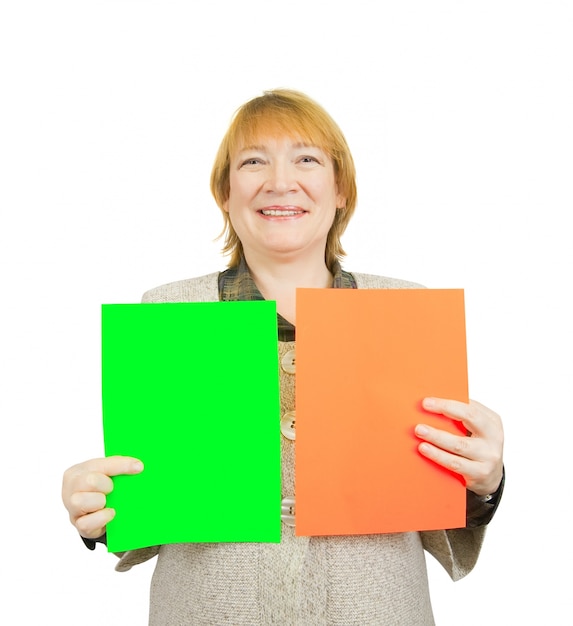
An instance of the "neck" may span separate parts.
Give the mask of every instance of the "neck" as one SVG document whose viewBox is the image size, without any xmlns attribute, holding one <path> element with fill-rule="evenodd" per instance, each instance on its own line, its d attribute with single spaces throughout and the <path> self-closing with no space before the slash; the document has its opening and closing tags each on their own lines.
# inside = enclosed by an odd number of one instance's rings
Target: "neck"
<svg viewBox="0 0 573 626">
<path fill-rule="evenodd" d="M 311 288 L 329 288 L 332 284 L 333 277 L 326 266 L 323 255 L 320 259 L 297 258 L 283 259 L 273 259 L 266 256 L 262 258 L 255 254 L 245 251 L 245 258 L 254 281 L 266 300 L 275 300 L 277 304 L 277 310 L 287 320 L 295 325 L 296 309 L 296 289 L 300 287 Z"/>
</svg>

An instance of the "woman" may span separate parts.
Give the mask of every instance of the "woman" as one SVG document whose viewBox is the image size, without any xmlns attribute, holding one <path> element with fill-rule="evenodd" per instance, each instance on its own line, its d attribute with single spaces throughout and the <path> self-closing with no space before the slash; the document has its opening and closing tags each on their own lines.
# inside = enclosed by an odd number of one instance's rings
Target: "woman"
<svg viewBox="0 0 573 626">
<path fill-rule="evenodd" d="M 467 528 L 440 531 L 341 537 L 295 537 L 289 497 L 294 493 L 294 430 L 283 424 L 282 451 L 283 526 L 280 544 L 177 544 L 132 551 L 119 556 L 118 571 L 158 555 L 151 591 L 150 624 L 361 624 L 433 624 L 423 549 L 436 556 L 454 580 L 466 575 L 476 562 L 487 523 L 491 520 L 503 489 L 503 431 L 499 416 L 474 400 L 467 404 L 442 398 L 424 398 L 424 409 L 460 420 L 472 437 L 458 436 L 420 424 L 415 427 L 421 455 L 462 475 L 467 487 Z M 294 408 L 295 288 L 417 288 L 413 283 L 345 272 L 338 261 L 344 255 L 340 240 L 356 205 L 355 171 L 350 151 L 338 126 L 319 105 L 301 93 L 277 89 L 252 100 L 239 109 L 220 146 L 212 172 L 211 189 L 225 220 L 225 252 L 231 256 L 227 271 L 163 286 L 145 293 L 143 302 L 165 302 L 269 299 L 277 301 L 282 415 L 291 415 Z M 63 500 L 73 523 L 90 549 L 105 538 L 105 527 L 115 513 L 106 507 L 105 495 L 113 489 L 112 475 L 137 473 L 143 468 L 137 460 L 120 456 L 88 461 L 68 469 L 63 478 Z"/>
</svg>

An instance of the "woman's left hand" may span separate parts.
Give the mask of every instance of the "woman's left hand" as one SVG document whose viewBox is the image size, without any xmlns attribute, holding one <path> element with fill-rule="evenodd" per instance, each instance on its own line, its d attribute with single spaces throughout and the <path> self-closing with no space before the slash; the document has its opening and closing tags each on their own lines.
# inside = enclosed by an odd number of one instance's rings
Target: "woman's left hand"
<svg viewBox="0 0 573 626">
<path fill-rule="evenodd" d="M 438 398 L 424 398 L 422 405 L 424 409 L 432 413 L 441 414 L 461 422 L 470 435 L 458 435 L 423 424 L 418 424 L 415 429 L 416 436 L 424 440 L 418 447 L 421 454 L 436 463 L 461 475 L 465 480 L 467 489 L 481 496 L 493 494 L 501 483 L 503 472 L 503 445 L 504 439 L 502 422 L 497 414 L 478 402 L 470 400 L 469 404 L 453 400 Z"/>
</svg>

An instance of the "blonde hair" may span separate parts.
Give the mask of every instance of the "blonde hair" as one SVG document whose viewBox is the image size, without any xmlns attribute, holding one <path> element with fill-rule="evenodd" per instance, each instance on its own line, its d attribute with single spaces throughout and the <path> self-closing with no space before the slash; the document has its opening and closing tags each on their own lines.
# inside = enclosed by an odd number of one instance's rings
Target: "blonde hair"
<svg viewBox="0 0 573 626">
<path fill-rule="evenodd" d="M 284 135 L 297 138 L 316 146 L 328 154 L 332 161 L 339 194 L 346 199 L 345 207 L 337 207 L 335 218 L 327 238 L 325 261 L 328 268 L 332 269 L 334 263 L 345 255 L 340 239 L 354 213 L 357 197 L 354 162 L 343 133 L 331 117 L 320 105 L 304 94 L 293 90 L 277 89 L 266 92 L 242 105 L 236 112 L 218 150 L 212 170 L 210 183 L 211 191 L 223 215 L 225 223 L 221 236 L 225 237 L 223 253 L 230 255 L 229 267 L 237 266 L 243 250 L 242 244 L 231 223 L 224 206 L 230 195 L 230 158 L 242 146 L 254 144 L 263 135 Z"/>
</svg>

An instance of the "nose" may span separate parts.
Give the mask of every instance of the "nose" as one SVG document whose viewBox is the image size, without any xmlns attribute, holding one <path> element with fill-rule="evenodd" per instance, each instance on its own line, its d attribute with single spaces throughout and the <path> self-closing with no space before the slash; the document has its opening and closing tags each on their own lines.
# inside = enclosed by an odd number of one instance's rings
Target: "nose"
<svg viewBox="0 0 573 626">
<path fill-rule="evenodd" d="M 278 160 L 268 168 L 268 176 L 265 185 L 265 191 L 272 192 L 279 194 L 285 194 L 296 190 L 297 186 L 295 174 L 295 169 L 288 161 Z"/>
</svg>

